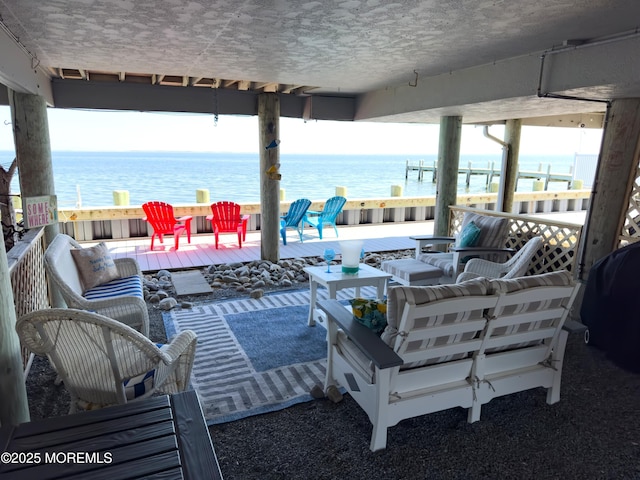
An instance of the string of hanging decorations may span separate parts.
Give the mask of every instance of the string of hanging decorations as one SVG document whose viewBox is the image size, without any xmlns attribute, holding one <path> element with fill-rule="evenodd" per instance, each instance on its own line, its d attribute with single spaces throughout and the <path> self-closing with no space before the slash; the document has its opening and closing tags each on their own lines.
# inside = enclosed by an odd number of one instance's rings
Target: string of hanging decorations
<svg viewBox="0 0 640 480">
<path fill-rule="evenodd" d="M 214 90 L 213 97 L 213 103 L 214 123 L 214 127 L 217 127 L 219 117 L 218 112 L 218 79 L 214 78 L 213 81 L 212 85 Z"/>
</svg>

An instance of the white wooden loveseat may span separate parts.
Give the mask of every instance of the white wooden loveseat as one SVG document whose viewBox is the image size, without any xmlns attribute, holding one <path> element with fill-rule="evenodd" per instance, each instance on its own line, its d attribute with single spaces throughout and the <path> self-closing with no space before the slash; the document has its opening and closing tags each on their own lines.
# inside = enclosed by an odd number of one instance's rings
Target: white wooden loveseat
<svg viewBox="0 0 640 480">
<path fill-rule="evenodd" d="M 328 353 L 325 391 L 332 385 L 343 386 L 368 415 L 373 427 L 370 449 L 375 451 L 386 447 L 387 429 L 401 420 L 455 407 L 467 408 L 469 423 L 480 420 L 481 406 L 496 397 L 538 387 L 547 388 L 547 404 L 558 402 L 567 331 L 562 329 L 578 289 L 568 272 L 563 271 L 508 280 L 475 279 L 458 284 L 415 287 L 402 286 L 389 288 L 387 303 L 387 326 L 380 337 L 353 319 L 351 313 L 335 300 L 321 302 L 320 307 L 328 316 Z"/>
<path fill-rule="evenodd" d="M 117 278 L 107 283 L 87 289 L 83 283 L 80 273 L 71 251 L 84 248 L 70 236 L 63 234 L 58 234 L 47 248 L 44 259 L 45 269 L 49 280 L 55 288 L 58 288 L 65 302 L 69 308 L 91 311 L 119 321 L 137 330 L 148 337 L 149 331 L 149 320 L 148 311 L 143 292 L 142 274 L 139 265 L 135 259 L 129 258 L 112 259 L 117 271 Z"/>
</svg>

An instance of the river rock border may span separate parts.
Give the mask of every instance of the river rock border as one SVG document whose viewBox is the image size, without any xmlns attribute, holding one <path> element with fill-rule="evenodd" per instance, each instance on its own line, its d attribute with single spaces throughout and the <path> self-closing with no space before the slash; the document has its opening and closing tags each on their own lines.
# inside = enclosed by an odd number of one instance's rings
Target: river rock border
<svg viewBox="0 0 640 480">
<path fill-rule="evenodd" d="M 275 263 L 263 260 L 257 260 L 245 263 L 240 262 L 214 265 L 205 268 L 201 271 L 213 290 L 232 290 L 239 294 L 245 294 L 253 298 L 259 298 L 264 295 L 265 290 L 278 288 L 285 289 L 308 283 L 308 276 L 303 269 L 308 266 L 327 265 L 322 257 L 302 257 L 291 259 L 283 259 Z M 145 300 L 163 310 L 170 310 L 178 306 L 182 308 L 190 308 L 193 303 L 177 300 L 175 294 L 175 289 L 171 280 L 171 273 L 167 270 L 161 270 L 153 274 L 145 274 L 143 283 Z M 389 252 L 369 253 L 365 255 L 363 262 L 375 268 L 380 268 L 381 263 L 386 260 L 405 258 L 412 258 L 414 254 L 414 249 Z"/>
</svg>

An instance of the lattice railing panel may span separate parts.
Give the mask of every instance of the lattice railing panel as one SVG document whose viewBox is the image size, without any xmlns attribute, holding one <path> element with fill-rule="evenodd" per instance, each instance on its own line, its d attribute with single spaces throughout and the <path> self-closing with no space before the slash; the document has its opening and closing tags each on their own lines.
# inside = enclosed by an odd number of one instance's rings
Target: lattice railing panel
<svg viewBox="0 0 640 480">
<path fill-rule="evenodd" d="M 626 245 L 640 240 L 640 164 L 636 172 L 636 177 L 632 185 L 632 189 L 630 193 L 629 202 L 622 230 L 620 234 L 618 248 L 622 247 Z"/>
<path fill-rule="evenodd" d="M 575 264 L 578 258 L 577 254 L 583 225 L 560 222 L 524 215 L 513 215 L 499 212 L 452 206 L 450 210 L 450 234 L 453 236 L 459 233 L 465 212 L 471 212 L 491 216 L 508 218 L 510 226 L 508 239 L 504 247 L 519 249 L 532 237 L 540 235 L 543 239 L 543 245 L 533 258 L 529 274 L 536 274 L 566 269 L 570 271 L 575 271 Z"/>
<path fill-rule="evenodd" d="M 31 229 L 14 246 L 7 254 L 10 275 L 17 318 L 36 310 L 44 309 L 50 307 L 47 283 L 44 267 L 44 229 Z M 30 354 L 23 346 L 22 351 L 25 374 L 28 373 Z"/>
</svg>

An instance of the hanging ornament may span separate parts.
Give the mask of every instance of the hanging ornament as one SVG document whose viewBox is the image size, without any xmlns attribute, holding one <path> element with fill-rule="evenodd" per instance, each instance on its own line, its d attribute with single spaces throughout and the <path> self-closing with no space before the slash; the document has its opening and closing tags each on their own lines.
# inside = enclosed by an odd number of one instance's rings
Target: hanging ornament
<svg viewBox="0 0 640 480">
<path fill-rule="evenodd" d="M 214 126 L 217 127 L 219 117 L 218 114 L 218 80 L 214 78 L 213 80 L 214 96 L 214 103 L 213 107 L 214 119 Z"/>
</svg>

